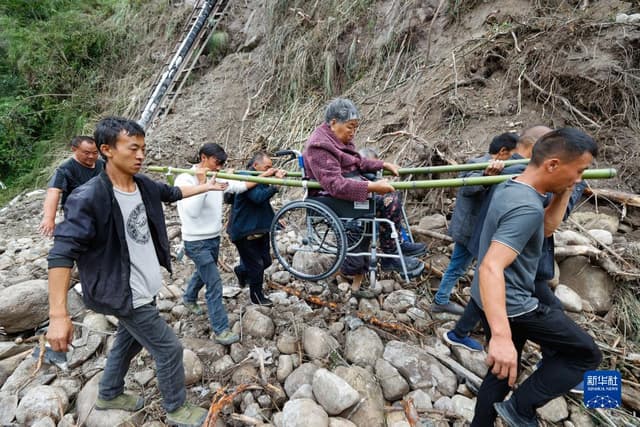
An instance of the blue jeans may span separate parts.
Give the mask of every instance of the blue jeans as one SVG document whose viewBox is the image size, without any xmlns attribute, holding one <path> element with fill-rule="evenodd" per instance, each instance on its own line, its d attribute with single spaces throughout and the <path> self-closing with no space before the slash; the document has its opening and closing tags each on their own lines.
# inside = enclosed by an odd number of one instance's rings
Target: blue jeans
<svg viewBox="0 0 640 427">
<path fill-rule="evenodd" d="M 124 379 L 130 365 L 130 361 L 138 354 L 143 347 L 149 352 L 155 361 L 159 388 L 163 397 L 163 406 L 167 412 L 172 412 L 182 406 L 186 399 L 185 380 L 183 361 L 183 348 L 179 340 L 173 331 L 161 317 L 154 303 L 150 303 L 134 309 L 132 315 L 125 317 L 118 317 L 119 323 L 115 341 L 107 359 L 106 365 L 99 386 L 99 398 L 106 400 L 111 400 L 124 392 Z"/>
<path fill-rule="evenodd" d="M 450 262 L 443 276 L 436 294 L 434 298 L 435 303 L 441 305 L 448 304 L 450 295 L 459 278 L 464 275 L 475 257 L 470 252 L 463 244 L 455 243 Z"/>
<path fill-rule="evenodd" d="M 197 300 L 198 293 L 202 287 L 206 285 L 205 296 L 210 323 L 214 333 L 219 334 L 228 329 L 229 327 L 227 314 L 223 304 L 222 294 L 223 286 L 217 266 L 219 252 L 220 238 L 216 238 L 194 241 L 184 241 L 185 252 L 189 258 L 193 260 L 196 269 L 189 282 L 186 290 L 183 296 L 183 300 L 188 303 L 195 303 Z"/>
</svg>

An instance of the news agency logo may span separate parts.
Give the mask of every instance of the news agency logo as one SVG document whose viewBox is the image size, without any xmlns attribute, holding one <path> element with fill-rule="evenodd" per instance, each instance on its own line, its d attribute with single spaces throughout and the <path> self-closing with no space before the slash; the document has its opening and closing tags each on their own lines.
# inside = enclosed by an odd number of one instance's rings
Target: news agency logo
<svg viewBox="0 0 640 427">
<path fill-rule="evenodd" d="M 611 370 L 597 370 L 595 371 L 589 371 L 584 374 L 584 403 L 586 407 L 596 409 L 601 408 L 605 409 L 616 408 L 621 405 L 621 375 L 619 371 Z"/>
</svg>

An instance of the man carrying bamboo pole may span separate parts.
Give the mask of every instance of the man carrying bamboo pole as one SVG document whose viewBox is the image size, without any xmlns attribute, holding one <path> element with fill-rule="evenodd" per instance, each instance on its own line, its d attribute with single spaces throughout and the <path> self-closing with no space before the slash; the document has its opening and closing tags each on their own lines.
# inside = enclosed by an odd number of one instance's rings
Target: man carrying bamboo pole
<svg viewBox="0 0 640 427">
<path fill-rule="evenodd" d="M 159 387 L 169 425 L 200 426 L 206 417 L 207 410 L 187 403 L 183 361 L 183 348 L 175 333 L 160 316 L 154 300 L 162 284 L 161 265 L 171 272 L 168 237 L 161 202 L 169 203 L 204 192 L 222 189 L 219 185 L 205 179 L 204 171 L 199 171 L 200 183 L 194 186 L 172 187 L 139 174 L 145 155 L 145 132 L 135 121 L 109 116 L 98 123 L 94 136 L 106 164 L 105 171 L 70 194 L 65 207 L 65 220 L 56 228 L 54 244 L 48 255 L 50 322 L 47 338 L 54 351 L 66 351 L 73 338 L 73 327 L 67 308 L 67 292 L 73 264 L 77 262 L 83 291 L 83 299 L 87 307 L 97 312 L 117 316 L 119 323 L 116 339 L 107 359 L 95 406 L 99 410 L 117 409 L 136 412 L 145 405 L 142 397 L 124 392 L 124 380 L 131 361 L 144 347 L 155 360 Z"/>
<path fill-rule="evenodd" d="M 581 178 L 582 174 L 592 161 L 598 150 L 593 138 L 576 129 L 564 128 L 546 134 L 535 145 L 530 163 L 521 175 L 500 185 L 497 189 L 483 226 L 479 249 L 479 266 L 472 285 L 472 299 L 482 310 L 482 321 L 488 341 L 487 364 L 491 367 L 480 388 L 472 426 L 493 426 L 497 414 L 511 427 L 537 426 L 535 410 L 552 399 L 564 394 L 580 381 L 586 371 L 597 368 L 602 356 L 594 340 L 559 309 L 540 303 L 535 296 L 535 277 L 544 237 L 548 234 L 543 201 L 548 191 L 558 195 L 547 208 L 547 213 L 557 211 L 556 217 L 561 218 L 567 203 L 562 203 L 565 196 Z M 501 402 L 514 385 L 517 377 L 521 352 L 528 339 L 554 351 L 537 370 L 516 389 L 509 400 Z"/>
</svg>

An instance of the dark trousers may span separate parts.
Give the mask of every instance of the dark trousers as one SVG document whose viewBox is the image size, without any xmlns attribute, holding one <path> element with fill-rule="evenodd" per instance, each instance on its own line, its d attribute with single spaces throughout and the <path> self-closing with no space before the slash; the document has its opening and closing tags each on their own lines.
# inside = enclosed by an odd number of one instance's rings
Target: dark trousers
<svg viewBox="0 0 640 427">
<path fill-rule="evenodd" d="M 173 412 L 183 404 L 186 398 L 185 379 L 183 363 L 183 347 L 172 329 L 160 316 L 155 304 L 147 304 L 133 310 L 132 314 L 126 317 L 118 316 L 119 324 L 114 344 L 107 358 L 106 365 L 99 386 L 99 397 L 106 400 L 111 400 L 124 392 L 124 380 L 132 359 L 138 354 L 143 347 L 149 352 L 155 361 L 159 388 L 163 398 L 163 406 L 167 412 Z"/>
<path fill-rule="evenodd" d="M 513 393 L 512 399 L 519 414 L 531 418 L 535 417 L 535 410 L 551 400 L 566 393 L 574 386 L 581 381 L 586 371 L 596 369 L 602 360 L 602 355 L 593 339 L 561 310 L 541 304 L 536 310 L 509 320 L 513 342 L 518 354 L 518 368 L 523 347 L 528 339 L 553 351 L 544 359 L 544 363 L 527 378 Z M 485 377 L 479 390 L 472 427 L 484 426 L 492 427 L 497 416 L 493 404 L 502 401 L 510 390 L 507 379 L 499 379 L 489 371 Z M 481 319 L 488 343 L 491 337 L 490 329 L 484 313 L 481 312 Z"/>
<path fill-rule="evenodd" d="M 454 333 L 461 338 L 468 336 L 480 321 L 482 315 L 482 311 L 472 298 L 465 308 L 464 312 L 457 322 L 454 328 Z M 554 294 L 545 280 L 535 280 L 535 292 L 534 296 L 538 299 L 540 304 L 556 309 L 563 310 L 562 304 Z M 543 347 L 542 352 L 544 357 L 548 350 Z"/>
<path fill-rule="evenodd" d="M 244 274 L 252 292 L 257 291 L 258 287 L 262 292 L 262 286 L 264 278 L 264 270 L 272 264 L 270 252 L 269 234 L 266 233 L 261 237 L 253 239 L 243 238 L 233 242 L 237 249 L 240 256 L 240 264 L 242 273 Z"/>
</svg>

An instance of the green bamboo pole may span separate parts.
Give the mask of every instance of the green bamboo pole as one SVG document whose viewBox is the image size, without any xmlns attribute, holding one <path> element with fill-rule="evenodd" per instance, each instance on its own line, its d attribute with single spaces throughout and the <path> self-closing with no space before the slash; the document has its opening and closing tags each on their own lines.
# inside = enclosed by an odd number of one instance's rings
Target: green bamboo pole
<svg viewBox="0 0 640 427">
<path fill-rule="evenodd" d="M 499 175 L 497 176 L 489 176 L 445 179 L 412 181 L 389 182 L 396 190 L 412 189 L 444 188 L 477 185 L 493 185 L 507 180 L 516 175 Z M 222 172 L 218 172 L 217 177 L 230 180 L 255 182 L 263 184 L 299 187 L 304 187 L 304 181 L 309 189 L 320 189 L 322 188 L 318 182 L 314 181 L 305 181 L 287 178 L 261 177 L 252 175 L 232 174 Z M 610 168 L 605 169 L 589 169 L 584 172 L 582 177 L 585 179 L 606 179 L 615 177 L 617 173 L 616 169 Z M 194 174 L 194 169 L 183 169 L 170 167 L 150 166 L 146 169 L 152 172 L 158 172 L 165 173 L 169 175 L 183 173 Z M 208 175 L 214 174 L 209 171 Z"/>
<path fill-rule="evenodd" d="M 490 162 L 485 162 L 481 163 L 476 163 L 453 165 L 427 166 L 423 167 L 417 167 L 399 168 L 399 175 L 417 174 L 440 173 L 457 172 L 478 170 L 482 170 L 489 166 Z M 519 159 L 517 160 L 509 160 L 505 161 L 505 167 L 517 164 L 527 164 L 530 159 Z M 253 175 L 258 175 L 262 172 L 257 171 L 241 170 L 235 172 L 239 173 Z M 297 171 L 287 171 L 287 177 L 301 177 L 301 172 Z M 385 170 L 383 175 L 391 175 L 391 172 Z"/>
</svg>

